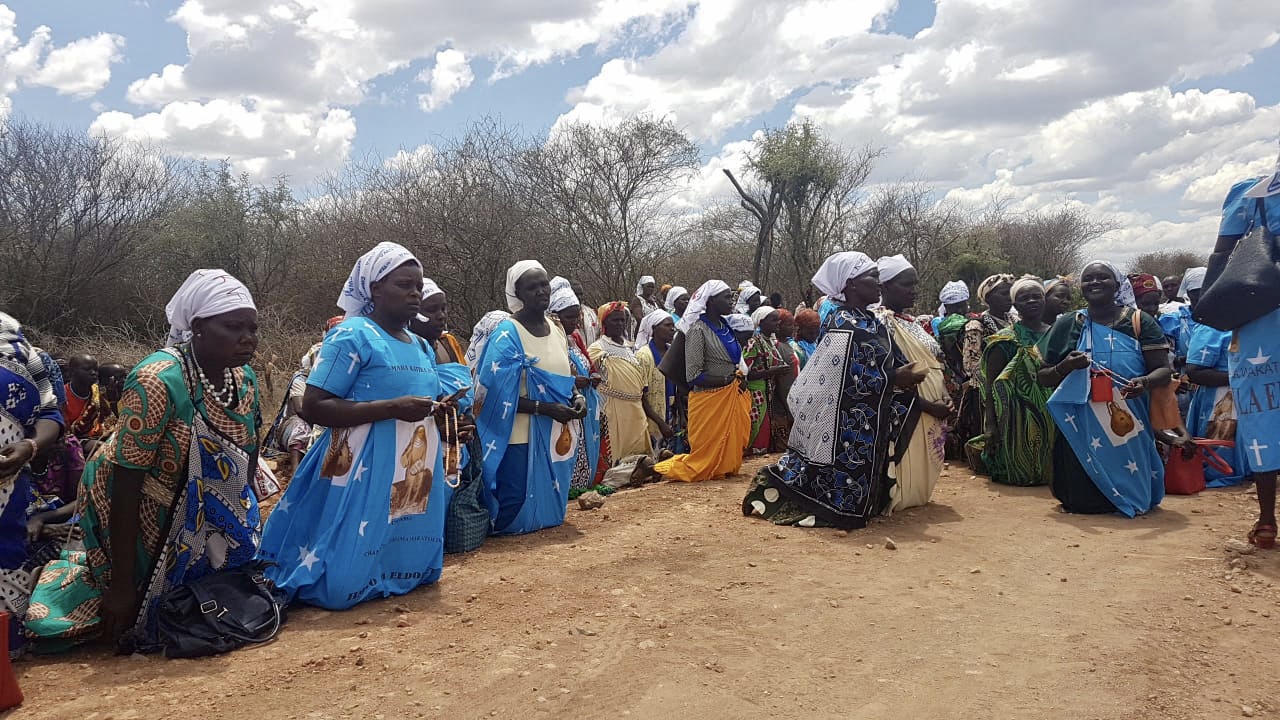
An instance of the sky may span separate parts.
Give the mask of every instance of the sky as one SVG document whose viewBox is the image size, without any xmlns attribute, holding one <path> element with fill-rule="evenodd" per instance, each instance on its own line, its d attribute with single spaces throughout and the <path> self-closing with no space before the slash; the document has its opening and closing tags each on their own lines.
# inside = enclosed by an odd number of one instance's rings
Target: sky
<svg viewBox="0 0 1280 720">
<path fill-rule="evenodd" d="M 720 169 L 741 170 L 754 133 L 800 119 L 812 120 L 840 143 L 886 149 L 869 182 L 925 181 L 944 199 L 980 205 L 998 197 L 1016 212 L 1079 203 L 1118 228 L 1088 248 L 1088 255 L 1121 261 L 1154 249 L 1211 249 L 1223 197 L 1233 182 L 1272 171 L 1280 145 L 1280 2 L 1271 0 L 527 0 L 6 0 L 0 3 L 0 114 L 87 132 L 148 142 L 176 155 L 229 161 L 259 181 L 285 174 L 300 192 L 351 160 L 410 153 L 462 133 L 471 122 L 488 115 L 541 137 L 567 122 L 611 123 L 639 112 L 671 118 L 698 143 L 704 162 L 676 199 L 694 208 L 733 193 Z"/>
</svg>

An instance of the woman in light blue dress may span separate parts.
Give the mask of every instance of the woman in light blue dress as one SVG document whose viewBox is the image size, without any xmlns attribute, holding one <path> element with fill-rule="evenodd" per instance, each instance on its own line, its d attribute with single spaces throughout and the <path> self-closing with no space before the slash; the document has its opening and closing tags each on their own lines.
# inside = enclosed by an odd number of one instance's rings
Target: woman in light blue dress
<svg viewBox="0 0 1280 720">
<path fill-rule="evenodd" d="M 1232 468 L 1232 473 L 1224 473 L 1206 463 L 1205 476 L 1207 487 L 1227 487 L 1243 482 L 1248 473 L 1242 443 L 1238 441 L 1236 403 L 1230 386 L 1229 365 L 1229 350 L 1232 334 L 1201 323 L 1194 323 L 1191 327 L 1186 356 L 1185 374 L 1197 387 L 1191 395 L 1187 417 L 1188 432 L 1194 437 L 1236 442 L 1235 448 L 1219 447 L 1214 449 Z M 1192 268 L 1185 273 L 1180 295 L 1189 299 L 1192 313 L 1198 303 L 1207 268 Z"/>
<path fill-rule="evenodd" d="M 446 475 L 438 417 L 453 417 L 450 407 L 435 402 L 446 392 L 426 342 L 406 331 L 407 324 L 418 312 L 423 286 L 422 267 L 409 251 L 393 243 L 381 243 L 357 262 L 338 302 L 348 318 L 328 333 L 309 379 L 303 402 L 304 416 L 326 429 L 301 464 L 290 485 L 266 523 L 259 557 L 277 564 L 269 576 L 294 599 L 330 609 L 344 609 L 370 598 L 402 594 L 437 580 L 442 572 L 445 514 L 457 475 Z"/>
</svg>

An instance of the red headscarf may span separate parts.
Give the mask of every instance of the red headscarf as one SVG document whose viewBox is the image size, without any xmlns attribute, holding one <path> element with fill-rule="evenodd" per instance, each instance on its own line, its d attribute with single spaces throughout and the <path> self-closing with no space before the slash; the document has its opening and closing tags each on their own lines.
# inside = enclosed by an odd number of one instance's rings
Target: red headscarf
<svg viewBox="0 0 1280 720">
<path fill-rule="evenodd" d="M 1132 284 L 1135 298 L 1143 296 L 1153 292 L 1158 293 L 1163 291 L 1158 280 L 1152 274 L 1132 274 L 1127 277 Z"/>
<path fill-rule="evenodd" d="M 814 329 L 818 328 L 820 321 L 819 313 L 811 309 L 804 309 L 795 315 L 795 320 L 796 324 L 799 329 Z"/>
<path fill-rule="evenodd" d="M 599 307 L 598 312 L 599 320 L 602 326 L 609 315 L 615 312 L 624 311 L 628 310 L 628 304 L 620 301 L 614 301 L 605 304 Z"/>
</svg>

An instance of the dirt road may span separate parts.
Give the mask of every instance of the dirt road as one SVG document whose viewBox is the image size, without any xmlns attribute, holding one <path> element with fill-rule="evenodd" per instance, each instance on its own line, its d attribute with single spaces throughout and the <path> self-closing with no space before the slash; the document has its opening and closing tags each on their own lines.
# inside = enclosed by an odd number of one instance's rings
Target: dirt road
<svg viewBox="0 0 1280 720">
<path fill-rule="evenodd" d="M 1227 538 L 1243 538 L 1255 511 L 1247 489 L 1168 498 L 1159 512 L 1137 520 L 1061 515 L 1047 489 L 1008 489 L 949 470 L 929 507 L 910 510 L 855 533 L 782 528 L 741 516 L 745 477 L 698 485 L 663 484 L 617 494 L 593 513 L 571 510 L 565 526 L 528 537 L 492 539 L 477 553 L 447 559 L 443 583 L 405 597 L 373 602 L 343 613 L 298 610 L 276 643 L 214 659 L 187 661 L 111 657 L 93 652 L 19 663 L 18 672 L 28 702 L 14 717 L 95 720 L 138 718 L 735 718 L 1201 718 L 1280 717 L 1280 587 L 1280 551 L 1239 556 L 1223 548 Z"/>
</svg>

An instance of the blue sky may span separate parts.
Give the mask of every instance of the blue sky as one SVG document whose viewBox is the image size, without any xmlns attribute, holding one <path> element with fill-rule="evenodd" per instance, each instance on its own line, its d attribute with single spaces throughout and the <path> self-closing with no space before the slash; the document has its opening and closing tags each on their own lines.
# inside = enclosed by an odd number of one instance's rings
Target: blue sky
<svg viewBox="0 0 1280 720">
<path fill-rule="evenodd" d="M 1160 246 L 1200 248 L 1213 233 L 1217 203 L 1234 180 L 1272 168 L 1280 134 L 1280 3 L 1231 0 L 854 0 L 547 0 L 535 4 L 510 0 L 362 0 L 355 2 L 224 0 L 2 0 L 0 9 L 0 111 L 44 123 L 152 143 L 178 155 L 227 159 L 261 180 L 287 173 L 301 189 L 356 158 L 388 156 L 461 133 L 474 120 L 488 115 L 537 136 L 564 122 L 610 122 L 633 113 L 665 114 L 684 126 L 702 149 L 705 165 L 681 192 L 682 207 L 698 208 L 727 194 L 720 167 L 740 168 L 751 133 L 802 117 L 815 121 L 840 142 L 887 149 L 870 181 L 924 180 L 943 198 L 977 206 L 998 195 L 1024 211 L 1077 202 L 1118 226 L 1093 250 L 1119 259 Z"/>
</svg>

